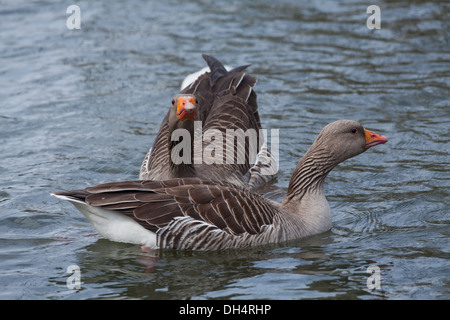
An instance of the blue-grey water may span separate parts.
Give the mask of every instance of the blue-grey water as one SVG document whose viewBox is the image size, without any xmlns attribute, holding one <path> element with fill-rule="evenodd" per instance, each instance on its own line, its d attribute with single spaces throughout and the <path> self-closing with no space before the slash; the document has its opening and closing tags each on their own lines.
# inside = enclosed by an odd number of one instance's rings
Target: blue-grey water
<svg viewBox="0 0 450 320">
<path fill-rule="evenodd" d="M 450 299 L 449 129 L 450 125 L 450 6 L 449 2 L 403 1 L 271 1 L 267 0 L 187 1 L 21 1 L 0 1 L 0 299 Z M 277 179 L 260 191 L 273 200 L 282 200 L 294 166 L 324 125 L 338 119 L 355 119 L 367 128 L 388 137 L 389 141 L 341 164 L 327 178 L 326 191 L 333 213 L 333 227 L 329 232 L 287 243 L 246 249 L 203 253 L 163 251 L 155 253 L 142 252 L 138 246 L 111 242 L 98 235 L 86 219 L 70 204 L 51 197 L 49 192 L 86 187 L 104 182 L 137 179 L 139 167 L 184 76 L 205 66 L 201 53 L 212 54 L 231 67 L 250 63 L 249 72 L 260 80 L 256 87 L 263 127 L 280 131 L 280 169 Z M 81 9 L 81 29 L 68 30 L 66 8 L 73 3 Z M 374 4 L 380 7 L 381 29 L 369 29 L 367 7 Z M 79 267 L 80 286 L 75 288 L 66 269 L 73 264 Z"/>
</svg>

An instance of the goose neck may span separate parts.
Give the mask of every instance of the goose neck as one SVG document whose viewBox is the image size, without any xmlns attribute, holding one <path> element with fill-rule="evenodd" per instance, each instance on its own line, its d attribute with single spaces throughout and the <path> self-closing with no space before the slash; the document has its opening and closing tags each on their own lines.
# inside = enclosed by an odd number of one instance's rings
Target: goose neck
<svg viewBox="0 0 450 320">
<path fill-rule="evenodd" d="M 306 194 L 312 194 L 323 195 L 323 187 L 325 179 L 330 171 L 337 165 L 336 161 L 333 161 L 333 157 L 328 150 L 319 148 L 311 148 L 298 163 L 292 175 L 287 194 L 283 202 L 285 203 L 290 202 L 300 202 Z"/>
<path fill-rule="evenodd" d="M 168 146 L 170 157 L 169 166 L 173 177 L 196 177 L 196 171 L 194 165 L 194 125 L 192 120 L 179 121 L 177 128 L 171 128 L 169 136 Z"/>
</svg>

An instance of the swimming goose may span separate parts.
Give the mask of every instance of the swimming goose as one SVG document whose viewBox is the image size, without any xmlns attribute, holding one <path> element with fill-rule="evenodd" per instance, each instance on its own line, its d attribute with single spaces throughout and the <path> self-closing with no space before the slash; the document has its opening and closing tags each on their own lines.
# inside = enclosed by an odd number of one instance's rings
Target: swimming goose
<svg viewBox="0 0 450 320">
<path fill-rule="evenodd" d="M 261 146 L 256 162 L 251 157 L 249 142 L 245 143 L 244 150 L 244 161 L 237 162 L 239 141 L 225 139 L 227 132 L 248 132 L 252 130 L 258 134 L 261 127 L 256 96 L 253 88 L 257 81 L 254 77 L 243 73 L 249 65 L 242 66 L 228 71 L 221 62 L 211 56 L 203 55 L 211 71 L 201 75 L 181 92 L 181 96 L 184 100 L 188 97 L 195 101 L 196 113 L 195 117 L 188 120 L 177 118 L 172 106 L 166 115 L 161 125 L 153 146 L 147 154 L 142 164 L 139 179 L 144 180 L 164 180 L 183 177 L 197 177 L 227 181 L 242 186 L 253 188 L 260 186 L 270 180 L 277 173 L 276 162 L 266 145 L 261 137 L 253 143 Z M 177 143 L 171 140 L 174 128 L 186 128 L 191 138 L 190 153 L 189 159 L 184 158 L 173 165 L 174 148 Z M 199 131 L 198 136 L 194 134 L 193 120 L 198 120 Z M 194 149 L 194 138 L 200 136 L 201 141 L 198 149 Z M 174 124 L 186 121 L 184 125 L 169 126 L 170 121 Z M 212 151 L 210 159 L 205 159 L 206 151 Z M 179 104 L 180 96 L 176 96 L 172 103 Z M 211 138 L 211 133 L 215 136 L 220 136 L 222 141 Z M 221 156 L 218 152 L 217 143 L 220 143 Z"/>
<path fill-rule="evenodd" d="M 184 178 L 161 181 L 130 181 L 106 183 L 81 190 L 52 193 L 57 197 L 71 202 L 83 213 L 101 235 L 113 241 L 133 243 L 152 248 L 166 248 L 196 250 L 216 250 L 251 246 L 281 242 L 327 231 L 332 227 L 331 211 L 323 190 L 324 181 L 329 172 L 339 163 L 357 155 L 376 145 L 387 142 L 387 138 L 364 129 L 358 122 L 347 120 L 339 120 L 328 125 L 322 130 L 315 141 L 299 162 L 294 170 L 286 196 L 281 203 L 275 202 L 249 190 L 229 183 L 197 178 Z"/>
</svg>

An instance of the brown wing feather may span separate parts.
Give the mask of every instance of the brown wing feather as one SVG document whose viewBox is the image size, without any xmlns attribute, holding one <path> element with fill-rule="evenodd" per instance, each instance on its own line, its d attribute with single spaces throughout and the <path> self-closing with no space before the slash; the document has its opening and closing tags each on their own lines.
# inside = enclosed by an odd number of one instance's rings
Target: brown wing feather
<svg viewBox="0 0 450 320">
<path fill-rule="evenodd" d="M 161 228 L 168 224 L 176 217 L 183 215 L 177 203 L 169 200 L 170 201 L 147 202 L 139 206 L 133 210 L 134 217 L 139 220 L 146 221 L 148 224 L 158 226 L 156 227 Z"/>
<path fill-rule="evenodd" d="M 153 230 L 167 226 L 178 217 L 189 217 L 196 221 L 202 222 L 231 234 L 238 235 L 246 233 L 257 234 L 263 225 L 271 224 L 276 210 L 269 205 L 264 198 L 256 194 L 229 184 L 194 178 L 163 181 L 131 181 L 108 183 L 85 189 L 84 191 L 76 190 L 72 194 L 76 195 L 85 194 L 85 201 L 90 205 L 124 213 L 148 228 Z M 71 197 L 71 191 L 63 193 Z"/>
</svg>

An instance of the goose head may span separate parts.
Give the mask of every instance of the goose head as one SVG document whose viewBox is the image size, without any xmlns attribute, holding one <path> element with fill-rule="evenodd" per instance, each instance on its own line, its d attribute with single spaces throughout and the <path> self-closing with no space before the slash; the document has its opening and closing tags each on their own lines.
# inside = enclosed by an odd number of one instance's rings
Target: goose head
<svg viewBox="0 0 450 320">
<path fill-rule="evenodd" d="M 177 123 L 189 120 L 193 121 L 197 120 L 197 116 L 198 112 L 197 107 L 197 100 L 195 96 L 190 94 L 177 94 L 172 100 L 172 104 L 169 115 L 169 124 L 170 128 L 175 128 L 177 125 Z"/>
<path fill-rule="evenodd" d="M 386 143 L 388 140 L 386 137 L 368 130 L 363 127 L 360 123 L 352 120 L 339 120 L 329 124 L 323 128 L 313 145 L 310 147 L 312 152 L 319 149 L 329 154 L 330 157 L 336 165 L 345 160 L 361 154 L 370 148 L 377 145 Z"/>
<path fill-rule="evenodd" d="M 339 120 L 329 124 L 323 128 L 314 142 L 299 162 L 293 172 L 290 182 L 287 194 L 283 202 L 284 206 L 288 207 L 290 202 L 293 200 L 294 208 L 307 192 L 311 192 L 323 195 L 323 184 L 326 177 L 338 164 L 348 159 L 358 155 L 376 145 L 385 143 L 389 140 L 383 136 L 370 131 L 364 128 L 360 123 L 350 120 Z"/>
</svg>

